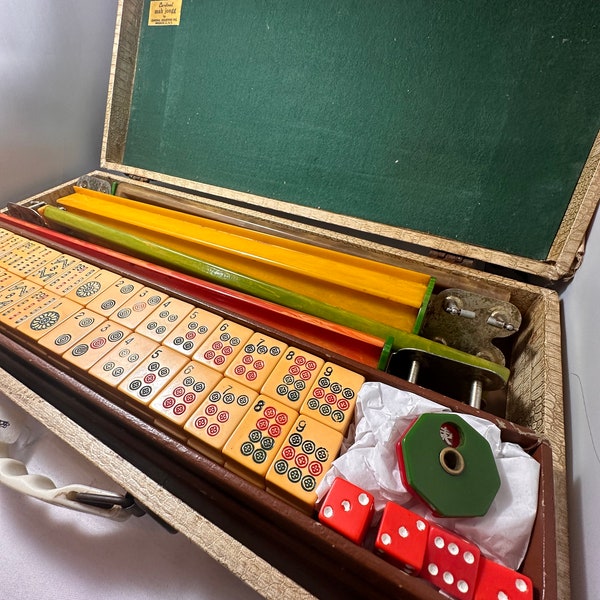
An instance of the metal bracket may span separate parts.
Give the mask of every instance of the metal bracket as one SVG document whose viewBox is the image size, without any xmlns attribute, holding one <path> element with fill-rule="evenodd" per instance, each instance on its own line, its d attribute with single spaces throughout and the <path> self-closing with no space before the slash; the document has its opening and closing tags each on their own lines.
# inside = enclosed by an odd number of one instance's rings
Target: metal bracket
<svg viewBox="0 0 600 600">
<path fill-rule="evenodd" d="M 518 331 L 521 324 L 521 314 L 513 304 L 460 289 L 448 289 L 432 297 L 421 333 L 424 337 L 496 363 L 504 365 L 506 360 L 502 351 L 492 343 L 492 340 L 509 336 Z"/>
</svg>

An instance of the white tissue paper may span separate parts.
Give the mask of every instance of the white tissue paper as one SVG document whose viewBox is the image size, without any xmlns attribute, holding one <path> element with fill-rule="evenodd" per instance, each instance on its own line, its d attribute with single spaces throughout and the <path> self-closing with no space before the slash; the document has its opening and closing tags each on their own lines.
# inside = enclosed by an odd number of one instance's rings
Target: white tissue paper
<svg viewBox="0 0 600 600">
<path fill-rule="evenodd" d="M 443 518 L 433 516 L 429 508 L 414 498 L 403 485 L 398 465 L 395 445 L 404 432 L 419 415 L 426 413 L 450 412 L 447 408 L 410 392 L 402 391 L 380 383 L 365 383 L 358 396 L 355 415 L 355 430 L 348 435 L 346 445 L 317 489 L 319 501 L 325 496 L 336 477 L 344 478 L 372 494 L 375 499 L 375 509 L 378 517 L 388 501 L 396 502 L 432 521 L 463 536 L 478 546 L 484 555 L 512 569 L 517 569 L 525 556 L 537 510 L 540 465 L 518 445 L 501 441 L 499 427 L 484 419 L 463 414 L 459 415 L 491 444 L 501 481 L 500 489 L 486 515 L 482 517 L 460 518 Z"/>
</svg>

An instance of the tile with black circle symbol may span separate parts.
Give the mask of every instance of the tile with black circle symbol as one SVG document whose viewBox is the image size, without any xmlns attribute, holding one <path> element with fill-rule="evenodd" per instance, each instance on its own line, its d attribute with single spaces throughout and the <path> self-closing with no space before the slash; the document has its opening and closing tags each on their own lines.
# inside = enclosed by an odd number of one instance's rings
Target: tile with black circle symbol
<svg viewBox="0 0 600 600">
<path fill-rule="evenodd" d="M 78 287 L 88 279 L 100 271 L 98 267 L 82 261 L 73 266 L 69 269 L 53 279 L 44 286 L 47 289 L 62 296 L 66 295 Z"/>
<path fill-rule="evenodd" d="M 287 347 L 285 343 L 260 333 L 255 333 L 248 340 L 241 351 L 225 372 L 228 377 L 259 391 L 273 369 L 280 360 Z"/>
<path fill-rule="evenodd" d="M 320 372 L 315 383 L 309 392 L 301 408 L 300 413 L 311 417 L 332 428 L 345 434 L 353 418 L 354 409 L 358 393 L 365 379 L 362 375 L 333 363 L 325 363 Z"/>
<path fill-rule="evenodd" d="M 136 331 L 156 341 L 162 342 L 175 328 L 195 308 L 192 304 L 173 297 L 167 297 L 136 329 Z"/>
<path fill-rule="evenodd" d="M 222 451 L 226 468 L 238 474 L 242 477 L 261 487 L 265 485 L 264 478 L 273 459 L 284 442 L 289 431 L 298 415 L 296 411 L 266 396 L 259 395 L 225 444 Z"/>
<path fill-rule="evenodd" d="M 222 378 L 221 374 L 210 368 L 190 360 L 154 399 L 149 406 L 157 415 L 181 427 L 189 418 Z"/>
<path fill-rule="evenodd" d="M 139 334 L 133 332 L 123 339 L 91 367 L 88 371 L 89 374 L 110 385 L 116 387 L 130 374 L 141 365 L 148 356 L 159 348 L 159 344 Z"/>
<path fill-rule="evenodd" d="M 8 255 L 3 258 L 2 265 L 8 270 L 23 277 L 25 277 L 60 255 L 60 252 L 43 245 L 32 242 L 30 246 L 23 245 L 16 249 Z"/>
<path fill-rule="evenodd" d="M 317 498 L 316 489 L 338 454 L 343 440 L 343 434 L 311 418 L 299 415 L 274 459 L 266 475 L 266 489 L 273 494 L 298 508 L 308 514 L 312 514 Z"/>
<path fill-rule="evenodd" d="M 81 306 L 75 302 L 64 298 L 59 298 L 54 302 L 50 304 L 45 310 L 39 311 L 29 317 L 17 326 L 17 330 L 32 339 L 38 340 L 70 317 L 76 312 L 81 309 Z"/>
<path fill-rule="evenodd" d="M 290 347 L 285 352 L 261 388 L 261 393 L 269 396 L 299 411 L 302 404 L 309 390 L 315 381 L 325 361 L 318 357 L 297 348 Z"/>
<path fill-rule="evenodd" d="M 57 354 L 62 354 L 79 341 L 88 333 L 94 330 L 107 319 L 85 308 L 79 308 L 75 313 L 63 321 L 59 323 L 50 331 L 44 334 L 38 341 L 39 344 Z"/>
<path fill-rule="evenodd" d="M 0 292 L 10 286 L 18 282 L 22 279 L 19 275 L 12 273 L 6 269 L 0 268 Z"/>
<path fill-rule="evenodd" d="M 143 404 L 148 405 L 154 398 L 175 376 L 190 359 L 167 347 L 160 346 L 149 356 L 118 386 L 119 390 Z"/>
<path fill-rule="evenodd" d="M 223 318 L 214 313 L 199 308 L 195 308 L 179 322 L 175 328 L 164 340 L 162 344 L 171 348 L 189 357 L 193 355 L 207 338 L 217 327 L 223 320 Z"/>
<path fill-rule="evenodd" d="M 148 316 L 168 297 L 167 294 L 160 292 L 152 288 L 145 287 L 128 300 L 119 308 L 110 314 L 110 319 L 131 329 L 134 329 Z"/>
<path fill-rule="evenodd" d="M 42 286 L 44 286 L 49 283 L 62 274 L 68 271 L 82 261 L 76 257 L 66 254 L 61 254 L 54 258 L 28 275 L 27 279 Z"/>
<path fill-rule="evenodd" d="M 126 328 L 109 321 L 105 321 L 88 333 L 78 342 L 70 347 L 62 356 L 65 360 L 82 369 L 87 370 L 104 357 L 109 352 L 130 336 L 132 332 Z"/>
<path fill-rule="evenodd" d="M 254 332 L 250 329 L 234 322 L 228 320 L 224 320 L 203 343 L 193 356 L 193 359 L 215 369 L 220 372 L 224 372 L 243 348 L 246 342 Z"/>
<path fill-rule="evenodd" d="M 221 453 L 223 446 L 252 405 L 259 393 L 237 382 L 223 377 L 185 424 L 184 429 L 190 436 L 188 444 L 197 449 L 217 462 L 222 464 L 224 459 Z"/>
<path fill-rule="evenodd" d="M 4 311 L 9 306 L 20 301 L 28 296 L 41 289 L 40 285 L 25 279 L 20 279 L 9 285 L 4 289 L 0 291 L 0 311 Z"/>
<path fill-rule="evenodd" d="M 98 297 L 120 279 L 119 274 L 103 269 L 88 278 L 65 295 L 68 299 L 75 301 L 84 306 L 88 306 L 94 299 Z M 114 305 L 111 310 L 114 310 Z"/>
<path fill-rule="evenodd" d="M 40 289 L 28 295 L 20 301 L 13 303 L 0 312 L 0 322 L 12 328 L 16 328 L 28 319 L 46 310 L 53 304 L 59 300 L 60 297 L 43 289 Z"/>
<path fill-rule="evenodd" d="M 11 239 L 15 237 L 22 237 L 4 228 L 0 228 L 0 254 L 2 254 L 4 245 L 10 243 Z"/>
<path fill-rule="evenodd" d="M 125 278 L 118 278 L 115 282 L 93 297 L 91 301 L 86 304 L 87 308 L 99 314 L 106 316 L 110 315 L 136 294 L 144 288 L 144 284 Z"/>
</svg>

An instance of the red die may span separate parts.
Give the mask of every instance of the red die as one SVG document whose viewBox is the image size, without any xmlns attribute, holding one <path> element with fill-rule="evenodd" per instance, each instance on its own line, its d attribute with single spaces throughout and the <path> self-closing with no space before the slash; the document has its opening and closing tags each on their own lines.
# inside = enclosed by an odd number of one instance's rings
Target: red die
<svg viewBox="0 0 600 600">
<path fill-rule="evenodd" d="M 497 600 L 533 600 L 533 586 L 531 580 L 527 577 L 513 570 L 481 556 L 479 572 L 475 593 L 474 600 L 486 600 L 490 599 Z"/>
<path fill-rule="evenodd" d="M 422 576 L 443 591 L 455 598 L 462 600 L 471 600 L 474 596 L 480 560 L 480 551 L 476 545 L 453 533 L 431 522 L 429 532 L 429 537 Z"/>
<path fill-rule="evenodd" d="M 398 566 L 406 572 L 413 575 L 418 575 L 422 569 L 428 542 L 429 523 L 417 514 L 393 502 L 388 502 L 383 513 L 375 544 L 375 550 L 390 562 Z"/>
<path fill-rule="evenodd" d="M 321 508 L 318 517 L 321 522 L 356 543 L 361 544 L 371 522 L 374 510 L 374 500 L 372 495 L 353 484 L 341 478 L 336 477 Z"/>
</svg>

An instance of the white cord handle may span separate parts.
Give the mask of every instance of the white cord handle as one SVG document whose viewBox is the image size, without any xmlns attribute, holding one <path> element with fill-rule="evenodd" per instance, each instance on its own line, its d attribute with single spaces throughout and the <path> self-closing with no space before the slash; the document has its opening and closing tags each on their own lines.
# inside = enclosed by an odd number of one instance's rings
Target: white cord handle
<svg viewBox="0 0 600 600">
<path fill-rule="evenodd" d="M 22 415 L 5 406 L 0 406 L 0 483 L 16 491 L 51 504 L 68 508 L 82 512 L 122 521 L 130 517 L 130 512 L 118 505 L 107 508 L 101 508 L 75 500 L 77 494 L 90 494 L 97 495 L 107 498 L 120 498 L 113 493 L 83 485 L 76 484 L 58 487 L 46 476 L 29 473 L 25 464 L 9 456 L 10 445 L 15 443 L 23 430 L 24 419 Z"/>
</svg>

